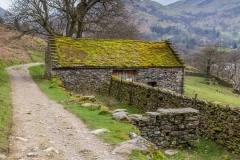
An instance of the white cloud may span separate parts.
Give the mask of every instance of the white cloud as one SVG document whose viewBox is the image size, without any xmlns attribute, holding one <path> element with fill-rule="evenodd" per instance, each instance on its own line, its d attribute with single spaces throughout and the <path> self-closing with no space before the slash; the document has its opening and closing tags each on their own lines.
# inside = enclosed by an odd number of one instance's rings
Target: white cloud
<svg viewBox="0 0 240 160">
<path fill-rule="evenodd" d="M 7 10 L 8 9 L 11 2 L 8 0 L 0 0 L 0 7 Z"/>
</svg>

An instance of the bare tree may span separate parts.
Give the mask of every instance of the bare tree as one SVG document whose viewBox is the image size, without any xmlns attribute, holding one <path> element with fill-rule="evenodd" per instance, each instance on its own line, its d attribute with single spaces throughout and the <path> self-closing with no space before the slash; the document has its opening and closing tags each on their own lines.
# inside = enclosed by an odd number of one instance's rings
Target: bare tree
<svg viewBox="0 0 240 160">
<path fill-rule="evenodd" d="M 95 32 L 106 32 L 118 27 L 113 26 L 124 26 L 126 30 L 132 30 L 134 34 L 137 30 L 135 25 L 129 23 L 132 17 L 130 16 L 127 18 L 126 14 L 118 14 L 121 13 L 127 13 L 123 3 L 119 0 L 13 0 L 13 4 L 10 10 L 20 21 L 22 23 L 24 22 L 31 25 L 28 31 L 24 31 L 23 33 L 50 35 L 65 35 L 69 37 L 73 36 L 75 33 L 77 38 L 81 38 L 83 36 L 83 32 L 86 32 L 86 34 L 90 34 L 90 31 L 93 31 L 92 35 L 100 35 Z M 114 30 L 119 32 L 120 30 Z M 121 25 L 117 25 L 121 23 Z"/>
<path fill-rule="evenodd" d="M 229 78 L 231 80 L 233 80 L 233 78 L 237 73 L 240 61 L 240 53 L 237 51 L 235 51 L 231 53 L 229 59 L 229 68 L 231 72 L 231 74 Z"/>
<path fill-rule="evenodd" d="M 218 58 L 218 50 L 217 46 L 207 46 L 203 48 L 198 55 L 197 64 L 199 66 L 196 66 L 206 74 L 206 78 L 209 79 L 211 75 L 213 65 L 217 63 L 216 62 Z"/>
</svg>

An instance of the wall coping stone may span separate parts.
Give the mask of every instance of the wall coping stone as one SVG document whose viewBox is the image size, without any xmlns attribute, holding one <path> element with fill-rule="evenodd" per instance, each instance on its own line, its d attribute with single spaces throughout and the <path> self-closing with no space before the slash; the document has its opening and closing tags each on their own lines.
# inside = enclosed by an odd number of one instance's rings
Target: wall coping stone
<svg viewBox="0 0 240 160">
<path fill-rule="evenodd" d="M 152 117 L 156 117 L 160 115 L 160 113 L 156 112 L 145 112 L 146 115 Z"/>
<path fill-rule="evenodd" d="M 177 114 L 175 113 L 179 114 L 183 114 L 190 113 L 197 114 L 200 112 L 198 110 L 191 108 L 183 108 L 169 109 L 164 109 L 160 108 L 156 111 L 162 114 L 171 114 L 169 113 L 173 114 Z"/>
</svg>

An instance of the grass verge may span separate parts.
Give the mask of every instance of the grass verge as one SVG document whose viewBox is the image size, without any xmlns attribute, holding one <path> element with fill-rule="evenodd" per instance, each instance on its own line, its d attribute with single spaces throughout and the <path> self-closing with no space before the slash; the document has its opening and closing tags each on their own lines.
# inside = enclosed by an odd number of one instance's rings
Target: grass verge
<svg viewBox="0 0 240 160">
<path fill-rule="evenodd" d="M 235 154 L 228 153 L 225 149 L 213 142 L 204 140 L 203 138 L 200 138 L 200 143 L 197 149 L 189 149 L 181 150 L 180 149 L 178 154 L 168 159 L 169 160 L 240 160 L 240 156 Z M 130 159 L 128 160 L 149 160 L 146 153 L 139 151 L 135 151 L 130 155 Z M 158 160 L 168 160 L 160 155 L 162 154 L 158 154 L 151 160 L 154 160 L 156 156 L 157 158 L 158 156 Z"/>
<path fill-rule="evenodd" d="M 5 69 L 1 66 L 0 67 L 0 153 L 6 153 L 8 150 L 8 140 L 7 140 L 9 133 L 10 135 L 11 119 L 11 100 L 10 91 L 11 91 L 9 79 L 8 75 Z"/>
</svg>

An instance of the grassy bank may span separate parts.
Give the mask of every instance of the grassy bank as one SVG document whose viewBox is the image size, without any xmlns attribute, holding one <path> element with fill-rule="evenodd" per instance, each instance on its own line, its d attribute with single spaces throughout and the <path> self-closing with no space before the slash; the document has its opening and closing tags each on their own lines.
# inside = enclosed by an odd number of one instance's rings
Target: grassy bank
<svg viewBox="0 0 240 160">
<path fill-rule="evenodd" d="M 128 139 L 128 132 L 139 132 L 133 126 L 127 123 L 120 122 L 114 121 L 109 114 L 101 114 L 102 112 L 101 110 L 94 108 L 84 108 L 77 104 L 73 103 L 69 103 L 70 100 L 71 102 L 74 98 L 70 96 L 67 92 L 63 92 L 63 90 L 58 86 L 57 81 L 48 81 L 43 79 L 43 74 L 44 70 L 43 66 L 36 66 L 30 68 L 30 72 L 33 77 L 43 91 L 45 93 L 51 98 L 63 104 L 66 109 L 75 114 L 80 118 L 87 124 L 90 129 L 106 128 L 110 130 L 110 133 L 101 135 L 101 137 L 111 144 L 115 145 L 120 142 L 124 141 Z M 240 160 L 238 155 L 231 154 L 218 145 L 212 142 L 204 140 L 205 139 L 200 139 L 200 144 L 197 149 L 193 149 L 181 150 L 178 155 L 171 158 L 171 160 L 218 160 L 222 159 L 229 160 Z M 122 103 L 117 102 L 113 100 L 109 97 L 98 96 L 97 99 L 108 106 L 112 109 L 119 108 L 126 108 L 129 112 L 134 113 L 141 113 L 141 111 L 130 108 L 126 105 Z M 148 160 L 147 154 L 140 151 L 135 151 L 129 156 L 129 160 Z M 154 156 L 153 160 L 167 159 L 162 157 L 161 152 L 159 153 L 154 152 L 149 154 Z"/>
<path fill-rule="evenodd" d="M 228 88 L 216 85 L 207 85 L 205 82 L 205 78 L 200 77 L 186 76 L 185 77 L 185 95 L 187 95 L 189 97 L 195 97 L 196 93 L 197 94 L 197 98 L 200 99 L 211 101 L 221 102 L 227 104 L 231 104 L 236 106 L 240 106 L 240 98 L 237 94 L 233 94 L 231 88 Z"/>
<path fill-rule="evenodd" d="M 5 69 L 3 68 L 6 66 L 0 66 L 0 153 L 4 153 L 7 152 L 8 148 L 8 143 L 7 139 L 9 134 L 10 134 L 11 116 L 11 99 L 10 92 L 11 90 L 10 85 L 9 78 Z M 3 60 L 0 59 L 0 63 L 3 63 Z"/>
</svg>

